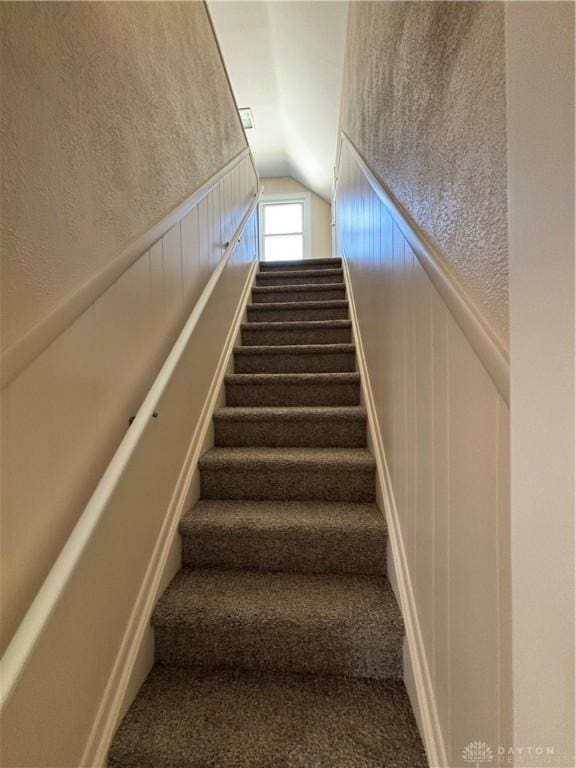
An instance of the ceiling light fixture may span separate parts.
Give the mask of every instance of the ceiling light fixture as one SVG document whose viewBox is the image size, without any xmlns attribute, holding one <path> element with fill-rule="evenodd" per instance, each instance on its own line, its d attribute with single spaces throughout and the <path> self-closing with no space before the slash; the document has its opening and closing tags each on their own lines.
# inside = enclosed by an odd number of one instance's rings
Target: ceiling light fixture
<svg viewBox="0 0 576 768">
<path fill-rule="evenodd" d="M 242 124 L 245 130 L 254 129 L 255 125 L 253 116 L 251 108 L 240 108 L 239 112 L 241 119 Z"/>
</svg>

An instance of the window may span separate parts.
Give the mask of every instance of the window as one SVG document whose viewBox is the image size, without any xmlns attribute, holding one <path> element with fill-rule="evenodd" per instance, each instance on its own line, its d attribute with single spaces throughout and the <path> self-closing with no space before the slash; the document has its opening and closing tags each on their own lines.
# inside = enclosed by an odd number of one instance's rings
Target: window
<svg viewBox="0 0 576 768">
<path fill-rule="evenodd" d="M 261 224 L 263 255 L 264 261 L 285 260 L 295 260 L 304 258 L 305 249 L 304 234 L 304 201 L 287 201 L 285 202 L 269 202 L 261 204 Z"/>
</svg>

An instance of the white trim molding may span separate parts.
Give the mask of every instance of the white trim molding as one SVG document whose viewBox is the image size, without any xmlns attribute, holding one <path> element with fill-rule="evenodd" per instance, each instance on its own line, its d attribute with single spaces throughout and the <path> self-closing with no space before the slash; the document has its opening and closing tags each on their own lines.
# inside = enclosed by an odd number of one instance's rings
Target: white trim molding
<svg viewBox="0 0 576 768">
<path fill-rule="evenodd" d="M 422 230 L 385 184 L 369 166 L 348 136 L 342 131 L 340 139 L 337 158 L 335 187 L 337 188 L 342 144 L 345 143 L 375 193 L 390 213 L 424 269 L 504 399 L 509 405 L 510 377 L 509 354 L 488 323 L 447 265 L 446 259 L 438 248 Z"/>
<path fill-rule="evenodd" d="M 371 447 L 376 463 L 378 484 L 382 497 L 392 553 L 396 591 L 404 621 L 411 674 L 417 701 L 413 702 L 430 766 L 434 768 L 448 768 L 447 755 L 441 728 L 417 610 L 416 603 L 393 490 L 380 428 L 360 331 L 353 289 L 345 253 L 341 253 L 347 290 L 358 367 L 361 377 L 363 399 L 367 412 Z M 409 694 L 411 686 L 407 685 Z"/>
<path fill-rule="evenodd" d="M 206 197 L 215 186 L 249 155 L 257 179 L 258 177 L 250 150 L 246 147 L 176 207 L 158 221 L 142 235 L 132 242 L 103 268 L 53 308 L 50 312 L 3 352 L 0 361 L 0 387 L 4 387 L 38 356 L 86 310 L 114 283 L 126 272 L 135 261 Z"/>
</svg>

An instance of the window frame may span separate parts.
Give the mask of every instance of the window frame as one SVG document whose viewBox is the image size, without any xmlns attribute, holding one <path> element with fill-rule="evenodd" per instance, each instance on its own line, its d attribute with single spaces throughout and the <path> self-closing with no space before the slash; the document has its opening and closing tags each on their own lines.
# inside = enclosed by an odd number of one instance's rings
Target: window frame
<svg viewBox="0 0 576 768">
<path fill-rule="evenodd" d="M 265 261 L 265 254 L 264 243 L 265 239 L 264 228 L 264 209 L 266 205 L 273 204 L 284 204 L 295 203 L 302 204 L 303 208 L 303 228 L 302 232 L 303 242 L 303 259 L 311 258 L 311 196 L 309 192 L 288 192 L 286 193 L 275 193 L 263 194 L 258 205 L 258 217 L 260 260 Z"/>
</svg>

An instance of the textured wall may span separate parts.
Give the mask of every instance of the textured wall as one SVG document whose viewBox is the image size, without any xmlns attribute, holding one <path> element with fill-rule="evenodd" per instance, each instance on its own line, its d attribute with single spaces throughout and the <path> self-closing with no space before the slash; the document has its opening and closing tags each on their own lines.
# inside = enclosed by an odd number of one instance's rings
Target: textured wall
<svg viewBox="0 0 576 768">
<path fill-rule="evenodd" d="M 247 144 L 233 112 L 234 107 L 203 4 L 198 2 L 145 3 L 76 3 L 0 3 L 2 38 L 1 80 L 2 214 L 4 229 L 2 239 L 2 312 L 3 348 L 14 342 L 70 293 L 111 260 L 125 246 L 185 198 Z"/>
<path fill-rule="evenodd" d="M 508 300 L 504 6 L 498 2 L 351 2 L 343 93 L 341 125 L 368 162 L 420 225 L 440 247 L 466 290 L 505 343 L 508 335 Z"/>
<path fill-rule="evenodd" d="M 269 194 L 280 194 L 309 192 L 311 197 L 310 201 L 311 215 L 311 258 L 328 258 L 332 256 L 331 226 L 331 207 L 325 200 L 291 177 L 269 177 L 262 179 L 264 195 Z"/>
</svg>

